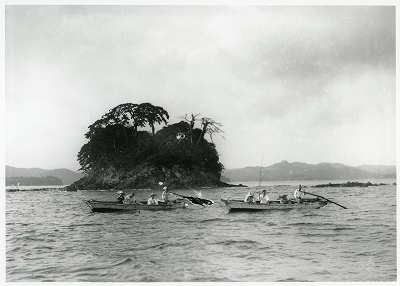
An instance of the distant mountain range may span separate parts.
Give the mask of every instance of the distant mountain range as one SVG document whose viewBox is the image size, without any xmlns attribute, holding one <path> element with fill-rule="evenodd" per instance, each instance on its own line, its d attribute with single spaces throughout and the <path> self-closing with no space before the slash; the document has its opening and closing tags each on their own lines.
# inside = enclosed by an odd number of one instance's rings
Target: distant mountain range
<svg viewBox="0 0 400 286">
<path fill-rule="evenodd" d="M 237 169 L 227 169 L 223 171 L 221 180 L 228 182 L 240 182 L 261 181 L 275 181 L 302 181 L 325 180 L 350 180 L 396 178 L 396 166 L 368 165 L 363 165 L 356 167 L 352 167 L 337 163 L 329 163 L 309 164 L 297 162 L 290 163 L 287 161 L 282 161 L 267 167 L 248 167 Z"/>
<path fill-rule="evenodd" d="M 396 178 L 396 166 L 370 165 L 364 165 L 352 167 L 337 163 L 329 163 L 309 164 L 297 162 L 290 163 L 287 161 L 282 161 L 267 167 L 260 167 L 258 166 L 224 170 L 222 174 L 221 181 L 228 182 L 247 182 L 262 181 L 303 181 L 326 180 L 350 180 Z M 84 176 L 82 173 L 75 172 L 65 168 L 60 169 L 48 170 L 37 168 L 17 168 L 6 165 L 6 185 L 17 184 L 17 180 L 22 185 L 32 184 L 26 182 L 38 181 L 33 178 L 41 178 L 42 181 L 53 177 L 60 179 L 63 185 L 69 185 L 77 181 Z M 57 182 L 52 178 L 53 182 Z"/>
<path fill-rule="evenodd" d="M 28 185 L 26 184 L 33 185 L 28 183 L 33 181 L 32 177 L 37 178 L 42 178 L 42 181 L 44 181 L 46 177 L 55 177 L 61 180 L 61 185 L 69 185 L 83 177 L 83 174 L 69 170 L 64 168 L 51 170 L 46 170 L 38 168 L 18 168 L 7 166 L 5 171 L 6 175 L 6 185 L 16 184 L 19 178 L 20 185 Z M 26 179 L 29 178 L 30 180 Z"/>
</svg>

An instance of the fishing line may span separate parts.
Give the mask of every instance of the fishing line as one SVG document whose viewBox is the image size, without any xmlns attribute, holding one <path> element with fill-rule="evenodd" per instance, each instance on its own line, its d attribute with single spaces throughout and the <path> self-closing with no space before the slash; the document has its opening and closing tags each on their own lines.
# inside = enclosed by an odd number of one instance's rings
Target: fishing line
<svg viewBox="0 0 400 286">
<path fill-rule="evenodd" d="M 260 178 L 258 187 L 262 186 L 261 185 L 261 183 L 262 177 L 261 179 L 262 169 L 263 158 L 264 156 L 266 151 L 265 150 L 262 156 L 260 168 Z M 264 174 L 264 176 L 263 179 L 265 176 Z"/>
</svg>

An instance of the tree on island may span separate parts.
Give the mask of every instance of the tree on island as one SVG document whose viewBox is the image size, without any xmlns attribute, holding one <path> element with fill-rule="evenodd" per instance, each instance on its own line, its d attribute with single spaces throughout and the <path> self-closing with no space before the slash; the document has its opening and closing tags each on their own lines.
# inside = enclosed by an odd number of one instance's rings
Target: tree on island
<svg viewBox="0 0 400 286">
<path fill-rule="evenodd" d="M 188 115 L 186 114 L 182 117 L 189 125 L 189 138 L 191 142 L 192 143 L 193 143 L 193 139 L 192 135 L 195 122 L 197 121 L 201 122 L 201 127 L 202 125 L 201 131 L 202 129 L 201 134 L 198 138 L 197 143 L 200 142 L 200 139 L 204 139 L 204 136 L 207 132 L 210 136 L 211 141 L 213 142 L 212 137 L 213 133 L 219 134 L 223 139 L 224 137 L 219 133 L 223 133 L 223 130 L 220 129 L 221 124 L 211 119 L 212 118 L 203 117 L 199 119 L 195 118 L 200 114 L 193 115 L 193 112 L 190 119 L 188 119 Z"/>
<path fill-rule="evenodd" d="M 116 163 L 113 161 L 120 161 L 120 153 L 128 152 L 132 147 L 138 143 L 138 127 L 145 127 L 147 122 L 152 129 L 154 136 L 154 124 L 163 122 L 167 125 L 169 117 L 168 113 L 163 108 L 146 103 L 140 104 L 125 103 L 117 106 L 112 109 L 89 127 L 89 131 L 84 136 L 90 141 L 84 145 L 78 154 L 78 159 L 82 170 L 86 173 L 96 165 L 111 164 Z"/>
<path fill-rule="evenodd" d="M 219 134 L 223 132 L 220 128 L 221 124 L 216 122 L 210 118 L 205 117 L 197 119 L 198 114 L 193 115 L 189 121 L 187 117 L 178 123 L 168 125 L 169 113 L 161 107 L 146 103 L 139 104 L 125 103 L 112 108 L 98 120 L 89 126 L 89 130 L 84 136 L 89 140 L 82 147 L 78 154 L 78 160 L 86 176 L 75 183 L 82 189 L 141 187 L 150 187 L 161 181 L 169 181 L 170 186 L 207 185 L 207 184 L 218 185 L 223 166 L 219 161 L 219 157 L 212 139 L 212 134 Z M 163 124 L 167 125 L 155 133 L 155 124 Z M 151 132 L 137 130 L 146 126 L 150 128 Z M 210 143 L 203 137 L 209 133 L 211 141 Z M 201 128 L 195 128 L 196 123 L 200 122 Z"/>
<path fill-rule="evenodd" d="M 152 133 L 154 136 L 154 124 L 156 123 L 161 124 L 163 121 L 166 125 L 168 123 L 169 115 L 163 108 L 158 106 L 154 106 L 149 103 L 136 104 L 130 103 L 125 103 L 117 106 L 112 109 L 93 124 L 89 126 L 89 131 L 85 135 L 86 139 L 91 139 L 96 132 L 108 126 L 119 125 L 128 128 L 134 127 L 135 135 L 138 127 L 145 127 L 147 122 L 152 129 Z"/>
</svg>

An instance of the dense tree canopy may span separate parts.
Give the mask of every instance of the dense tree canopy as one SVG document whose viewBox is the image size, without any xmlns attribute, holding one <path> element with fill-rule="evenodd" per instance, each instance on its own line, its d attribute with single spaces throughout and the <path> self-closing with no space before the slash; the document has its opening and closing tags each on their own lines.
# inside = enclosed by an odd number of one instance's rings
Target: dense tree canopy
<svg viewBox="0 0 400 286">
<path fill-rule="evenodd" d="M 140 104 L 126 103 L 116 106 L 89 127 L 89 131 L 84 136 L 89 140 L 82 147 L 78 155 L 78 160 L 83 171 L 87 174 L 98 174 L 111 167 L 121 173 L 127 173 L 149 166 L 163 170 L 178 168 L 184 169 L 187 173 L 191 170 L 202 170 L 213 173 L 219 180 L 223 166 L 219 161 L 219 157 L 212 139 L 212 134 L 221 133 L 220 124 L 207 117 L 197 119 L 197 115 L 192 114 L 189 120 L 186 115 L 182 121 L 168 126 L 169 114 L 163 108 L 146 103 Z M 154 124 L 163 124 L 167 125 L 156 133 Z M 150 128 L 151 132 L 137 130 L 146 126 Z M 211 142 L 206 141 L 204 134 L 210 134 Z M 201 128 L 195 128 L 196 122 L 200 124 Z"/>
<path fill-rule="evenodd" d="M 115 126 L 113 125 L 122 126 L 128 128 L 133 127 L 136 136 L 136 134 L 138 127 L 145 127 L 147 123 L 151 128 L 154 136 L 154 124 L 156 123 L 161 124 L 163 121 L 166 125 L 168 123 L 169 115 L 163 108 L 158 106 L 154 106 L 149 103 L 136 104 L 130 103 L 124 103 L 126 104 L 121 104 L 109 110 L 109 112 L 103 115 L 101 119 L 97 120 L 96 122 L 89 126 L 89 131 L 85 135 L 86 139 L 91 139 L 97 132 L 109 126 Z"/>
</svg>

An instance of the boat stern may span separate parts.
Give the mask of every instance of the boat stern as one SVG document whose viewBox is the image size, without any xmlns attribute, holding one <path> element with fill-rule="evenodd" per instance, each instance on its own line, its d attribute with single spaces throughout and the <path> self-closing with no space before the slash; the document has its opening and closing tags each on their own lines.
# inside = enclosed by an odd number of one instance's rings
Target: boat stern
<svg viewBox="0 0 400 286">
<path fill-rule="evenodd" d="M 93 205 L 91 203 L 92 200 L 82 200 L 85 204 L 89 206 L 90 210 L 93 211 Z"/>
<path fill-rule="evenodd" d="M 221 201 L 225 204 L 229 211 L 230 209 L 231 211 L 230 201 L 229 203 L 229 198 L 227 199 L 221 199 Z"/>
</svg>

